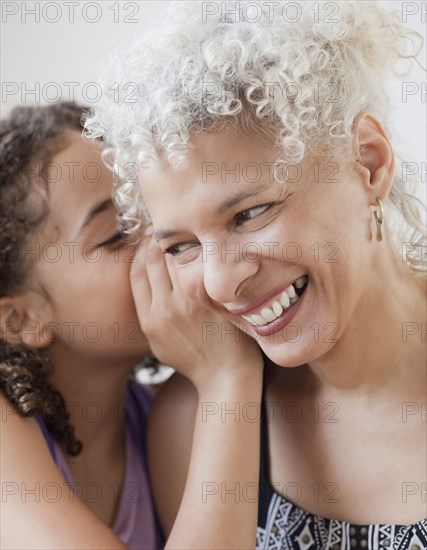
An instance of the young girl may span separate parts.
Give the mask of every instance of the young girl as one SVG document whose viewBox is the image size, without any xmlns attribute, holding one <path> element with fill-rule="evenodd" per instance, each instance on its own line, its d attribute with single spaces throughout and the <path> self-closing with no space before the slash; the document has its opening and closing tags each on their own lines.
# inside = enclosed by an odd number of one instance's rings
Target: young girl
<svg viewBox="0 0 427 550">
<path fill-rule="evenodd" d="M 128 281 L 129 251 L 116 227 L 116 212 L 111 200 L 111 175 L 101 162 L 101 143 L 86 144 L 81 137 L 82 108 L 72 103 L 48 106 L 15 108 L 1 128 L 2 199 L 1 222 L 1 383 L 5 395 L 2 399 L 2 477 L 10 483 L 4 490 L 2 515 L 5 519 L 2 536 L 5 547 L 79 547 L 92 541 L 115 541 L 95 518 L 111 528 L 131 548 L 161 548 L 161 538 L 152 504 L 145 459 L 145 427 L 152 398 L 150 391 L 130 377 L 135 365 L 150 354 L 147 340 L 140 331 Z M 79 498 L 93 514 L 80 523 L 79 514 L 66 513 L 68 503 L 79 512 Z M 22 423 L 12 414 L 15 410 L 24 417 L 37 415 L 39 427 L 33 422 Z M 58 469 L 58 474 L 52 472 L 49 451 Z"/>
<path fill-rule="evenodd" d="M 322 548 L 419 549 L 427 547 L 427 524 L 425 499 L 426 431 L 421 412 L 426 401 L 425 337 L 425 224 L 412 185 L 400 178 L 388 132 L 389 103 L 384 84 L 387 70 L 408 54 L 404 46 L 414 37 L 403 27 L 398 14 L 384 12 L 376 2 L 227 2 L 177 3 L 168 23 L 151 38 L 142 40 L 119 58 L 117 70 L 109 65 L 104 84 L 106 91 L 115 81 L 123 92 L 119 103 L 106 93 L 87 122 L 88 134 L 107 139 L 116 168 L 124 170 L 130 161 L 138 171 L 145 211 L 150 217 L 159 246 L 158 263 L 165 254 L 170 277 L 164 276 L 163 288 L 181 288 L 190 299 L 217 312 L 254 338 L 268 358 L 263 379 L 256 361 L 244 378 L 241 363 L 196 377 L 183 366 L 183 376 L 174 376 L 159 394 L 151 419 L 151 437 L 150 450 L 162 458 L 152 462 L 154 492 L 169 544 L 182 538 L 184 524 L 188 525 L 187 548 L 318 549 Z M 128 198 L 139 189 L 129 181 L 117 192 L 127 219 L 137 218 L 139 203 Z M 200 448 L 194 439 L 191 457 L 181 450 L 188 448 L 194 424 L 194 437 L 216 438 L 217 448 Z M 198 530 L 198 519 L 208 506 L 212 512 L 211 520 Z M 126 101 L 126 83 L 133 82 L 137 101 Z M 261 443 L 255 427 L 261 416 Z M 224 343 L 232 335 L 223 331 Z"/>
<path fill-rule="evenodd" d="M 135 247 L 125 243 L 116 222 L 116 211 L 111 200 L 112 176 L 101 160 L 102 142 L 86 143 L 81 136 L 82 109 L 72 102 L 52 106 L 15 108 L 1 127 L 1 294 L 0 298 L 1 320 L 0 361 L 2 516 L 1 545 L 6 548 L 122 548 L 155 550 L 164 546 L 152 502 L 146 453 L 146 425 L 153 395 L 132 376 L 135 365 L 151 358 L 148 340 L 141 330 L 134 304 L 129 273 L 134 261 L 139 277 L 144 270 L 134 260 Z M 185 337 L 162 327 L 156 334 L 155 345 L 165 362 L 182 364 L 190 363 L 196 358 L 199 345 L 199 313 L 184 310 L 181 317 L 170 301 L 168 308 L 191 332 Z M 140 302 L 149 305 L 156 285 L 149 292 L 134 281 L 133 288 Z M 146 265 L 144 241 L 138 253 Z"/>
</svg>

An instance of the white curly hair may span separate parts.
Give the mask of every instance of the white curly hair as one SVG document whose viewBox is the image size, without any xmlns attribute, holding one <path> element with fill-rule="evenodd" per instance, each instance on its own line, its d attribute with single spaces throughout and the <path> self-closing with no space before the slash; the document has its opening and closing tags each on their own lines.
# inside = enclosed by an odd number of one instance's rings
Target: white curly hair
<svg viewBox="0 0 427 550">
<path fill-rule="evenodd" d="M 143 219 L 148 217 L 139 189 L 136 166 L 147 166 L 160 154 L 177 169 L 182 165 L 190 148 L 192 134 L 231 125 L 280 146 L 280 163 L 299 163 L 308 151 L 319 156 L 343 158 L 352 152 L 352 128 L 355 117 L 363 111 L 375 116 L 389 134 L 390 101 L 386 91 L 385 78 L 399 60 L 408 59 L 416 60 L 423 43 L 421 35 L 403 27 L 399 13 L 386 11 L 374 1 L 327 2 L 329 6 L 336 6 L 335 14 L 320 1 L 317 13 L 310 2 L 228 0 L 224 2 L 177 1 L 172 4 L 166 21 L 111 60 L 101 77 L 102 97 L 85 121 L 85 134 L 90 138 L 102 138 L 107 144 L 103 159 L 121 180 L 115 191 L 115 200 L 120 212 L 120 221 L 129 234 L 137 234 Z M 395 246 L 401 249 L 403 243 L 411 243 L 414 252 L 406 258 L 415 274 L 425 270 L 426 227 L 423 220 L 424 206 L 416 196 L 418 182 L 413 179 L 404 182 L 397 169 L 395 180 L 385 207 Z M 414 43 L 421 38 L 419 49 Z"/>
</svg>

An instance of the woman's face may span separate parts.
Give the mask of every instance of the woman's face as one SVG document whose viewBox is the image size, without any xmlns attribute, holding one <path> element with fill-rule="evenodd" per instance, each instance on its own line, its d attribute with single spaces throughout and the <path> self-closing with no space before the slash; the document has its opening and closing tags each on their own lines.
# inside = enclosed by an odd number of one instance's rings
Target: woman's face
<svg viewBox="0 0 427 550">
<path fill-rule="evenodd" d="M 129 274 L 134 248 L 124 244 L 117 228 L 116 211 L 111 201 L 112 175 L 104 166 L 100 156 L 101 148 L 100 143 L 85 143 L 78 131 L 69 132 L 69 145 L 52 158 L 48 167 L 48 201 L 49 213 L 45 224 L 33 242 L 27 243 L 27 249 L 36 251 L 34 263 L 30 273 L 29 285 L 46 297 L 46 309 L 49 313 L 46 329 L 51 331 L 53 339 L 52 346 L 64 346 L 85 358 L 90 357 L 94 360 L 113 361 L 140 358 L 149 352 L 147 341 L 140 329 L 130 288 Z"/>
<path fill-rule="evenodd" d="M 152 217 L 155 234 L 181 287 L 188 296 L 205 305 L 209 303 L 234 323 L 256 339 L 263 350 L 273 361 L 282 366 L 295 366 L 314 360 L 329 351 L 342 335 L 359 301 L 374 299 L 369 290 L 371 265 L 375 243 L 371 228 L 372 208 L 359 176 L 348 167 L 309 158 L 288 170 L 286 183 L 274 181 L 271 165 L 278 156 L 278 151 L 241 133 L 223 131 L 218 133 L 204 133 L 194 140 L 185 168 L 174 171 L 167 162 L 160 160 L 152 168 L 139 170 L 144 199 Z M 278 180 L 283 182 L 285 173 L 279 166 L 276 171 Z"/>
</svg>

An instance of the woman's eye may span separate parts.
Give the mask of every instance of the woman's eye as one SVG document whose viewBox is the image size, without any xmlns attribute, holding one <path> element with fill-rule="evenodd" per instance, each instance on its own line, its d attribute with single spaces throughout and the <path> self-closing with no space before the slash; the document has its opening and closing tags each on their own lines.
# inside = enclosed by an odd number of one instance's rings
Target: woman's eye
<svg viewBox="0 0 427 550">
<path fill-rule="evenodd" d="M 268 204 L 262 205 L 247 209 L 240 212 L 235 216 L 236 225 L 241 225 L 247 221 L 249 221 L 264 213 L 273 206 L 273 202 Z"/>
<path fill-rule="evenodd" d="M 184 243 L 186 242 L 182 243 L 178 243 L 169 247 L 165 249 L 164 254 L 169 254 L 173 256 L 177 256 L 186 252 L 195 247 L 199 243 L 190 242 Z"/>
<path fill-rule="evenodd" d="M 118 232 L 115 234 L 109 239 L 99 244 L 98 246 L 102 248 L 113 248 L 115 245 L 120 244 L 124 241 L 124 237 L 122 232 Z"/>
</svg>

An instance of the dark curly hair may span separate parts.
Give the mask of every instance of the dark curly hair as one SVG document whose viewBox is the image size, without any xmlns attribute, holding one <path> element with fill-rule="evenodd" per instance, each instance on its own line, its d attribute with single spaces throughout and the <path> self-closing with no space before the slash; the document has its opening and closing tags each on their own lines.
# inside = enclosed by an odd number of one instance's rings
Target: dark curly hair
<svg viewBox="0 0 427 550">
<path fill-rule="evenodd" d="M 67 144 L 66 134 L 70 130 L 81 131 L 84 117 L 84 108 L 73 102 L 64 102 L 45 106 L 14 107 L 8 118 L 0 121 L 0 194 L 1 198 L 0 221 L 0 297 L 11 296 L 23 289 L 31 264 L 22 261 L 22 251 L 30 235 L 39 229 L 48 215 L 48 206 L 42 190 L 47 188 L 44 169 L 53 156 L 65 148 Z M 46 353 L 34 350 L 23 344 L 11 344 L 0 334 L 0 387 L 21 416 L 41 416 L 55 439 L 64 444 L 68 454 L 75 456 L 81 452 L 82 444 L 77 440 L 63 396 L 49 383 L 48 378 L 53 368 Z M 157 361 L 153 356 L 145 358 L 140 365 L 156 370 Z"/>
<path fill-rule="evenodd" d="M 21 252 L 29 235 L 39 228 L 48 215 L 48 207 L 40 192 L 40 187 L 48 185 L 43 176 L 43 169 L 53 156 L 66 146 L 65 135 L 68 130 L 82 131 L 83 108 L 71 101 L 47 106 L 27 106 L 14 108 L 7 119 L 0 121 L 0 189 L 1 199 L 0 222 L 0 296 L 10 296 L 22 289 L 29 269 L 29 262 L 23 262 Z M 69 455 L 78 455 L 83 447 L 76 439 L 63 396 L 49 383 L 47 378 L 53 367 L 45 353 L 33 350 L 22 344 L 12 344 L 0 337 L 0 385 L 20 415 L 25 416 L 39 415 L 43 417 L 48 428 L 57 441 L 64 443 Z"/>
</svg>

